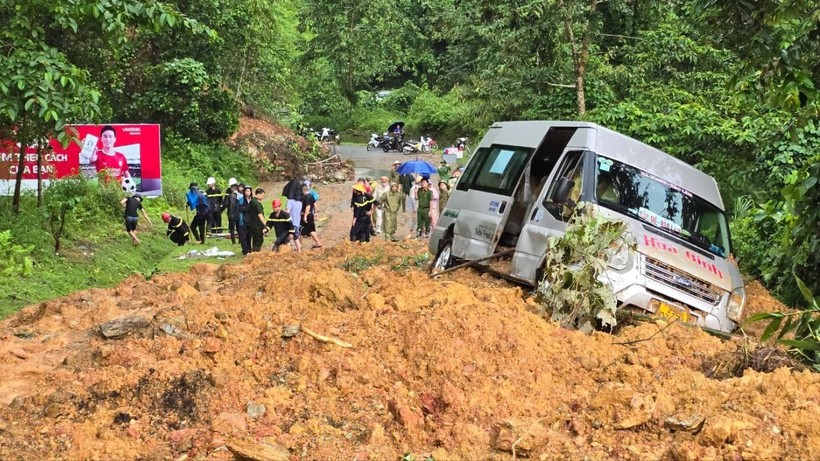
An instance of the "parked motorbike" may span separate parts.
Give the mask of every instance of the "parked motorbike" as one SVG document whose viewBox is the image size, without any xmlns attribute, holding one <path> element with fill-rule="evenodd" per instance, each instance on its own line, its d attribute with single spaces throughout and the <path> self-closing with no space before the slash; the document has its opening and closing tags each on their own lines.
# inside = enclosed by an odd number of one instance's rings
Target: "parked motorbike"
<svg viewBox="0 0 820 461">
<path fill-rule="evenodd" d="M 421 147 L 422 152 L 429 153 L 438 149 L 438 145 L 435 140 L 428 136 L 422 136 L 420 140 Z"/>
<path fill-rule="evenodd" d="M 384 137 L 379 135 L 375 133 L 372 133 L 369 141 L 366 148 L 368 152 L 372 149 L 376 149 L 380 148 L 382 142 L 384 138 Z"/>
<path fill-rule="evenodd" d="M 384 152 L 388 152 L 391 150 L 401 151 L 402 147 L 397 138 L 393 136 L 385 135 L 380 145 Z"/>
<path fill-rule="evenodd" d="M 320 142 L 335 142 L 336 145 L 340 144 L 340 134 L 336 132 L 336 130 L 325 127 L 326 128 L 322 128 L 321 134 L 318 134 L 318 138 Z"/>
</svg>

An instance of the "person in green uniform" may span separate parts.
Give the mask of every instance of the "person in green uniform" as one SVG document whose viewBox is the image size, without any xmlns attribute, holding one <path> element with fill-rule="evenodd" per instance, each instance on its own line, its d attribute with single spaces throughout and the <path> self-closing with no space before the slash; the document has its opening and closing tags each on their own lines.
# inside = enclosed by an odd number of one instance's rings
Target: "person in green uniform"
<svg viewBox="0 0 820 461">
<path fill-rule="evenodd" d="M 427 238 L 429 235 L 431 225 L 430 214 L 430 208 L 433 194 L 429 187 L 429 180 L 423 178 L 421 181 L 421 185 L 416 193 L 417 209 L 417 238 Z"/>
<path fill-rule="evenodd" d="M 402 175 L 398 173 L 397 169 L 401 164 L 402 163 L 398 161 L 394 161 L 391 169 L 389 175 L 389 181 L 391 184 L 394 183 L 400 183 L 400 179 Z"/>
<path fill-rule="evenodd" d="M 378 202 L 381 206 L 384 212 L 383 230 L 386 238 L 391 241 L 397 241 L 395 234 L 397 230 L 398 214 L 404 201 L 404 195 L 401 191 L 398 182 L 393 182 L 390 186 L 390 190 L 379 197 Z"/>
<path fill-rule="evenodd" d="M 254 197 L 250 201 L 248 214 L 249 218 L 246 223 L 251 239 L 251 252 L 260 252 L 264 242 L 264 235 L 268 232 L 267 221 L 264 215 L 264 209 L 261 203 L 265 196 L 265 191 L 261 188 L 256 188 Z"/>
<path fill-rule="evenodd" d="M 437 170 L 440 180 L 445 182 L 449 180 L 450 176 L 451 169 L 445 160 L 442 160 L 440 165 Z"/>
<path fill-rule="evenodd" d="M 449 187 L 448 183 L 444 180 L 439 180 L 439 213 L 443 212 L 446 205 L 446 203 L 449 198 Z"/>
</svg>

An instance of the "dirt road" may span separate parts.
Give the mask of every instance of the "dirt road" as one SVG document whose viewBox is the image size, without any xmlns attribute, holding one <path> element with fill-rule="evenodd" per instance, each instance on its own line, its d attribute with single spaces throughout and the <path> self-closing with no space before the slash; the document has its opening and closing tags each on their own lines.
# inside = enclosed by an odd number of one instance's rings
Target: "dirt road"
<svg viewBox="0 0 820 461">
<path fill-rule="evenodd" d="M 342 184 L 313 184 L 320 195 L 320 200 L 317 204 L 320 239 L 324 247 L 329 247 L 349 238 L 349 232 L 352 221 L 352 212 L 349 205 L 353 180 Z M 440 154 L 403 155 L 394 151 L 386 153 L 381 150 L 367 151 L 363 145 L 342 145 L 335 147 L 342 158 L 354 162 L 356 177 L 377 178 L 388 175 L 394 161 L 403 162 L 418 159 L 427 161 L 434 165 L 441 160 Z M 416 218 L 409 212 L 400 213 L 397 237 L 410 238 L 414 235 L 413 228 Z M 266 214 L 270 211 L 270 202 L 274 194 L 279 194 L 284 186 L 284 181 L 262 184 L 268 193 L 265 205 Z M 312 249 L 312 242 L 303 242 L 304 249 Z M 375 240 L 384 238 L 383 233 L 372 238 Z"/>
</svg>

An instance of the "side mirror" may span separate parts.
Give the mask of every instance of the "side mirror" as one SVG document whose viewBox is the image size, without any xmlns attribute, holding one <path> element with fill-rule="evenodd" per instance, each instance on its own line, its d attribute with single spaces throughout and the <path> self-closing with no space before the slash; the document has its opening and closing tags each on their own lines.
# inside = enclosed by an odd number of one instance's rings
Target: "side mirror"
<svg viewBox="0 0 820 461">
<path fill-rule="evenodd" d="M 565 204 L 569 201 L 569 196 L 575 185 L 575 181 L 564 177 L 562 177 L 557 180 L 556 190 L 553 199 L 554 202 L 560 204 Z"/>
</svg>

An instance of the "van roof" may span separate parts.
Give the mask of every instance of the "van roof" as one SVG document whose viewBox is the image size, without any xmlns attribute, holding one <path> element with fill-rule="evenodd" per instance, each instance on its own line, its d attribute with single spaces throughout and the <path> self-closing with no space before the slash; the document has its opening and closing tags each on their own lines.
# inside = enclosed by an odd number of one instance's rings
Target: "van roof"
<svg viewBox="0 0 820 461">
<path fill-rule="evenodd" d="M 586 133 L 576 133 L 568 146 L 594 146 L 592 150 L 597 153 L 645 171 L 691 192 L 724 211 L 724 205 L 714 178 L 681 160 L 642 142 L 594 123 L 574 121 L 509 121 L 494 123 L 491 128 L 503 128 L 503 132 L 488 132 L 488 142 L 536 148 L 550 127 L 568 127 L 587 128 Z"/>
</svg>

